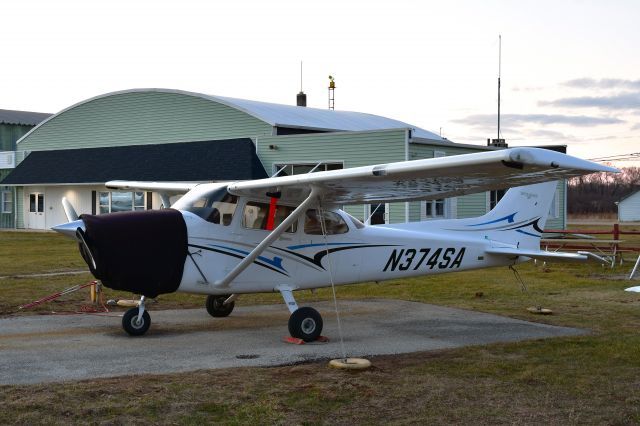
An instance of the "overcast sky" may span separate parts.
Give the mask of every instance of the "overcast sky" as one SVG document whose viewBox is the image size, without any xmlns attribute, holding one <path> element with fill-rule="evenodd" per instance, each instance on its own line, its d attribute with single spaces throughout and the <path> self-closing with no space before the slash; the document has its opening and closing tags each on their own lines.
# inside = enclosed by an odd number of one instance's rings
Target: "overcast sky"
<svg viewBox="0 0 640 426">
<path fill-rule="evenodd" d="M 569 153 L 585 159 L 640 151 L 640 1 L 606 0 L 504 1 L 415 1 L 401 0 L 379 1 L 292 1 L 100 0 L 64 1 L 4 0 L 0 29 L 3 51 L 0 108 L 54 113 L 85 99 L 116 90 L 160 87 L 293 105 L 300 86 L 300 61 L 304 62 L 302 86 L 311 107 L 327 108 L 328 74 L 336 77 L 335 109 L 373 113 L 405 121 L 462 143 L 482 144 L 496 136 L 498 53 L 498 35 L 502 34 L 502 135 L 510 145 L 567 144 Z"/>
</svg>

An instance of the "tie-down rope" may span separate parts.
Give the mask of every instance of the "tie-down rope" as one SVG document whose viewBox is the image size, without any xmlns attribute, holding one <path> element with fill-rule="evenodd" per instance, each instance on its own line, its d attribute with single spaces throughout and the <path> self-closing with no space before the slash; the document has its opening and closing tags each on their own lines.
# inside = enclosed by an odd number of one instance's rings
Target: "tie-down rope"
<svg viewBox="0 0 640 426">
<path fill-rule="evenodd" d="M 320 203 L 318 206 L 318 213 L 320 216 L 320 220 L 321 228 L 325 244 L 326 253 L 328 269 L 331 285 L 338 328 L 338 334 L 339 332 L 341 350 L 344 362 L 346 363 L 347 359 L 344 343 L 343 335 L 340 316 L 338 307 L 335 286 L 333 276 L 332 268 L 332 264 L 330 256 L 330 252 L 328 244 L 324 211 Z"/>
</svg>

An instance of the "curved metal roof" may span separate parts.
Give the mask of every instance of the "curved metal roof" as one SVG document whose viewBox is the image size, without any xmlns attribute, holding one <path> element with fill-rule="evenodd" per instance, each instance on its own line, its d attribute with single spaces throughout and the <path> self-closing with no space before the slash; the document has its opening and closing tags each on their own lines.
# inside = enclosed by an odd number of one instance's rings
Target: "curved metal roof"
<svg viewBox="0 0 640 426">
<path fill-rule="evenodd" d="M 436 134 L 404 122 L 386 117 L 365 113 L 294 106 L 218 96 L 205 95 L 206 97 L 247 113 L 274 126 L 321 130 L 346 131 L 357 131 L 378 130 L 398 128 L 411 128 L 415 137 L 442 141 L 441 137 Z"/>
<path fill-rule="evenodd" d="M 19 143 L 40 127 L 65 112 L 87 103 L 100 99 L 121 94 L 150 92 L 169 93 L 195 97 L 212 101 L 226 105 L 250 115 L 273 126 L 328 131 L 363 131 L 412 128 L 413 137 L 449 143 L 451 142 L 434 133 L 401 121 L 381 116 L 365 113 L 294 106 L 218 96 L 173 89 L 151 88 L 139 88 L 112 92 L 96 96 L 79 102 L 64 109 L 57 113 L 46 118 L 18 141 Z"/>
</svg>

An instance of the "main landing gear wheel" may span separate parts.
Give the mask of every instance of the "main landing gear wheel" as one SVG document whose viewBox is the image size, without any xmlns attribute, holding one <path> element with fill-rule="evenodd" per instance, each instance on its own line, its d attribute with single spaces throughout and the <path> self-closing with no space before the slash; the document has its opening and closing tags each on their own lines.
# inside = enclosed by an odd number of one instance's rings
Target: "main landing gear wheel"
<svg viewBox="0 0 640 426">
<path fill-rule="evenodd" d="M 230 295 L 219 296 L 215 296 L 209 295 L 206 300 L 206 309 L 209 314 L 214 317 L 225 317 L 229 315 L 233 310 L 235 305 L 235 300 L 225 305 L 224 301 L 228 299 Z"/>
<path fill-rule="evenodd" d="M 323 326 L 323 321 L 319 312 L 311 307 L 302 307 L 293 312 L 290 317 L 288 323 L 289 332 L 291 336 L 301 339 L 306 342 L 316 341 L 321 334 Z"/>
<path fill-rule="evenodd" d="M 138 320 L 139 312 L 139 308 L 135 307 L 127 310 L 123 317 L 122 321 L 122 325 L 124 329 L 129 335 L 134 336 L 139 336 L 145 334 L 148 329 L 149 329 L 151 322 L 150 316 L 146 310 L 144 311 L 142 316 L 140 320 Z"/>
</svg>

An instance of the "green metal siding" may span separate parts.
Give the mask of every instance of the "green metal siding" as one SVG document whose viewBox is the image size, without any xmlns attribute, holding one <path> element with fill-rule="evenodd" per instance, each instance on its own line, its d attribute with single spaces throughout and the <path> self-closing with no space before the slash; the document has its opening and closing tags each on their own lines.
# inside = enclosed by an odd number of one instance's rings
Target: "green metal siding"
<svg viewBox="0 0 640 426">
<path fill-rule="evenodd" d="M 0 151 L 15 151 L 16 149 L 15 142 L 31 130 L 35 126 L 10 124 L 2 123 L 0 126 Z"/>
<path fill-rule="evenodd" d="M 457 218 L 465 218 L 481 216 L 486 213 L 487 207 L 487 192 L 480 192 L 482 193 L 471 194 L 458 197 Z"/>
<path fill-rule="evenodd" d="M 421 219 L 421 211 L 420 202 L 410 202 L 409 205 L 409 221 L 413 222 L 422 220 Z"/>
<path fill-rule="evenodd" d="M 401 203 L 389 203 L 389 223 L 393 224 L 394 223 L 406 223 L 405 203 L 403 202 Z"/>
<path fill-rule="evenodd" d="M 345 168 L 402 161 L 405 159 L 405 140 L 406 130 L 389 130 L 366 132 L 343 132 L 261 137 L 256 141 L 258 154 L 268 174 L 275 173 L 274 165 L 292 163 L 342 162 Z M 390 223 L 405 223 L 405 203 L 392 203 L 390 207 L 389 217 Z M 352 205 L 345 208 L 348 213 L 364 221 L 364 205 Z M 275 145 L 277 149 L 270 149 L 269 145 Z"/>
<path fill-rule="evenodd" d="M 260 137 L 256 142 L 258 155 L 268 173 L 272 172 L 274 164 L 308 162 L 312 163 L 323 162 L 343 162 L 345 168 L 349 168 L 382 163 L 404 161 L 405 130 L 387 130 L 373 132 L 340 132 L 279 136 L 270 136 Z M 269 145 L 275 145 L 277 149 L 270 149 Z"/>
<path fill-rule="evenodd" d="M 115 94 L 102 97 L 83 103 L 59 114 L 36 129 L 18 144 L 17 150 L 44 150 L 168 143 L 177 142 L 225 139 L 240 137 L 254 137 L 271 134 L 272 128 L 269 124 L 238 110 L 214 101 L 186 94 L 148 91 Z"/>
<path fill-rule="evenodd" d="M 2 186 L 0 184 L 0 191 L 4 191 L 6 190 L 11 191 L 12 197 L 12 213 L 2 213 L 1 209 L 2 207 L 0 205 L 0 229 L 14 228 L 14 221 L 16 205 L 15 199 L 13 195 L 14 191 L 12 187 Z M 0 182 L 10 173 L 12 169 L 0 169 Z"/>
<path fill-rule="evenodd" d="M 17 213 L 15 228 L 22 229 L 24 228 L 24 214 L 23 216 L 24 208 L 24 201 L 23 197 L 24 191 L 22 187 L 16 187 L 16 201 L 15 205 Z"/>
<path fill-rule="evenodd" d="M 409 153 L 409 158 L 412 160 L 417 159 L 434 158 L 434 151 L 440 151 L 445 152 L 447 156 L 487 151 L 480 146 L 476 149 L 469 147 L 457 147 L 445 145 L 410 144 Z M 457 197 L 456 208 L 455 207 L 454 217 L 459 218 L 474 217 L 482 215 L 486 213 L 486 192 Z M 410 221 L 417 221 L 421 220 L 420 202 L 410 203 L 410 211 L 409 213 Z"/>
</svg>

